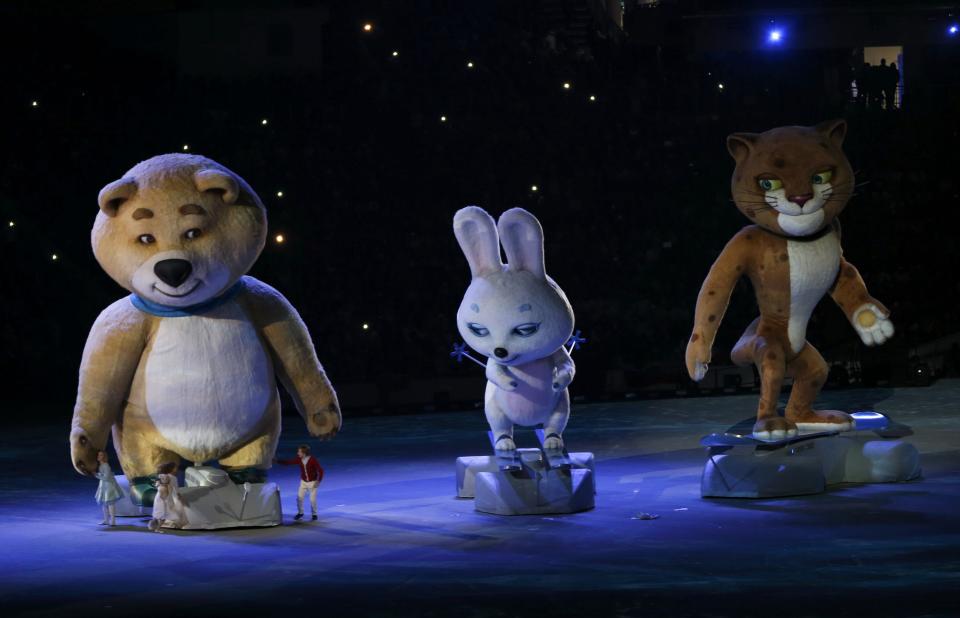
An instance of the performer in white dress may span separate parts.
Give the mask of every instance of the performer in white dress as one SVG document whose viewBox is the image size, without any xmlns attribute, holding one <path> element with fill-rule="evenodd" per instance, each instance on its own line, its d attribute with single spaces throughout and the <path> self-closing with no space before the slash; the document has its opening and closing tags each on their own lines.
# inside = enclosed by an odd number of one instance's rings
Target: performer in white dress
<svg viewBox="0 0 960 618">
<path fill-rule="evenodd" d="M 177 470 L 179 465 L 175 462 L 169 462 L 158 466 L 157 494 L 154 500 L 153 515 L 148 528 L 159 533 L 165 524 L 170 524 L 171 527 L 178 528 L 186 524 L 186 516 L 184 506 L 178 490 Z"/>
<path fill-rule="evenodd" d="M 103 519 L 99 524 L 112 526 L 116 525 L 115 512 L 115 503 L 124 497 L 122 490 L 116 480 L 108 461 L 108 454 L 104 451 L 99 451 L 97 455 L 98 469 L 94 476 L 100 481 L 95 496 L 96 502 L 101 506 L 103 513 Z"/>
</svg>

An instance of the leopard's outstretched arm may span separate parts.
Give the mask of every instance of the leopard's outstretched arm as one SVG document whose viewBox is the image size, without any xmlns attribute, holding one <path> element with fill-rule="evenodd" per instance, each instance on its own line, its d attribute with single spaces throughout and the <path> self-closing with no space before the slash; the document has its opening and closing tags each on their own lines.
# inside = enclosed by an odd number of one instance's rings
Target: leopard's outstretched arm
<svg viewBox="0 0 960 618">
<path fill-rule="evenodd" d="M 730 240 L 712 266 L 702 286 L 698 296 L 692 333 L 688 343 L 685 356 L 687 369 L 691 378 L 696 381 L 702 380 L 706 373 L 711 359 L 711 348 L 736 283 L 747 271 L 750 260 L 751 242 L 748 238 L 748 228 L 744 228 Z"/>
<path fill-rule="evenodd" d="M 97 470 L 96 452 L 105 448 L 111 428 L 118 420 L 145 347 L 151 317 L 133 307 L 128 298 L 124 298 L 107 307 L 98 317 L 92 327 L 85 345 L 79 375 L 78 393 L 73 415 L 70 437 L 71 461 L 80 474 L 91 475 Z"/>
<path fill-rule="evenodd" d="M 851 264 L 841 257 L 837 278 L 830 290 L 830 295 L 845 314 L 863 342 L 868 346 L 882 344 L 894 334 L 894 325 L 889 319 L 890 312 L 882 303 L 871 296 L 858 270 Z"/>
</svg>

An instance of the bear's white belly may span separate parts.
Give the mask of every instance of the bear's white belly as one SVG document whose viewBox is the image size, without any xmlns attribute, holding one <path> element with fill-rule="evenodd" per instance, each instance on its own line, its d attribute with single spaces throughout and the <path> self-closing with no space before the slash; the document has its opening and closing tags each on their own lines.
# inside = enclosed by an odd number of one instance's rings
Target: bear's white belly
<svg viewBox="0 0 960 618">
<path fill-rule="evenodd" d="M 239 305 L 233 300 L 200 316 L 162 318 L 145 365 L 145 395 L 147 412 L 162 435 L 176 446 L 213 457 L 237 445 L 253 431 L 263 418 L 276 391 L 272 363 L 253 326 Z"/>
<path fill-rule="evenodd" d="M 817 240 L 804 242 L 788 240 L 787 245 L 789 260 L 790 284 L 790 315 L 788 325 L 788 336 L 793 352 L 798 353 L 806 343 L 806 328 L 813 311 L 817 304 L 836 279 L 841 253 L 839 240 L 835 232 L 831 231 Z"/>
</svg>

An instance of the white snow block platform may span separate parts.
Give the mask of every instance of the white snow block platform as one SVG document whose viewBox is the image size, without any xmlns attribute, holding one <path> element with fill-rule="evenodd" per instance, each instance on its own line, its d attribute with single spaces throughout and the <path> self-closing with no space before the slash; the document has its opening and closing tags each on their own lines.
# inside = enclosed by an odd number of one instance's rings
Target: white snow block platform
<svg viewBox="0 0 960 618">
<path fill-rule="evenodd" d="M 115 477 L 120 487 L 124 497 L 115 503 L 115 513 L 117 517 L 150 517 L 152 512 L 152 507 L 147 507 L 135 505 L 132 500 L 128 481 L 125 475 L 116 475 Z"/>
<path fill-rule="evenodd" d="M 196 466 L 185 469 L 185 486 L 179 492 L 185 508 L 186 521 L 178 528 L 185 529 L 217 529 L 243 527 L 261 527 L 276 526 L 282 524 L 282 513 L 278 485 L 272 482 L 236 484 L 231 481 L 226 472 L 220 469 L 206 466 Z"/>
<path fill-rule="evenodd" d="M 497 457 L 489 456 L 461 457 L 457 459 L 457 496 L 463 498 L 475 498 L 475 511 L 501 515 L 563 514 L 579 512 L 595 508 L 594 458 L 592 453 L 573 453 L 569 455 L 572 465 L 568 468 L 550 468 L 542 452 L 538 449 L 518 449 L 522 466 L 521 470 L 507 471 L 499 469 Z"/>
<path fill-rule="evenodd" d="M 906 426 L 891 424 L 886 416 L 871 412 L 854 414 L 855 428 L 848 432 L 819 432 L 774 442 L 765 442 L 738 433 L 712 434 L 701 441 L 709 450 L 701 481 L 702 497 L 767 498 L 822 493 L 828 486 L 841 483 L 886 483 L 910 481 L 921 475 L 920 458 L 917 449 L 901 438 L 912 433 Z"/>
</svg>

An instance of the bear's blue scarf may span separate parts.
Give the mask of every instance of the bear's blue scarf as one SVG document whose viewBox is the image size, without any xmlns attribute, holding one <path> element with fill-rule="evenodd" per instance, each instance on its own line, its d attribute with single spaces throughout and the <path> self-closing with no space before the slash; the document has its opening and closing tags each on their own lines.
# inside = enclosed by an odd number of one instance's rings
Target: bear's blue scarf
<svg viewBox="0 0 960 618">
<path fill-rule="evenodd" d="M 174 307 L 158 304 L 143 298 L 134 293 L 129 296 L 131 303 L 138 309 L 146 313 L 160 317 L 187 317 L 202 314 L 222 305 L 231 300 L 244 288 L 242 277 L 223 294 L 198 304 L 185 307 Z"/>
</svg>

